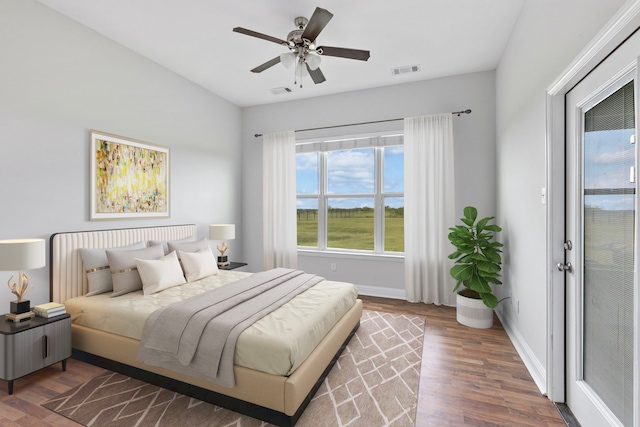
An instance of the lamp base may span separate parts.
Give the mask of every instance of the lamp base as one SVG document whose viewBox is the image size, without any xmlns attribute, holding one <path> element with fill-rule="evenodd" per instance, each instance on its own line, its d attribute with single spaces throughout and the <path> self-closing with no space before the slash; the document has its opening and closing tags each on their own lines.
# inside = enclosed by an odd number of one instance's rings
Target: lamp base
<svg viewBox="0 0 640 427">
<path fill-rule="evenodd" d="M 6 319 L 13 322 L 17 324 L 24 323 L 22 324 L 27 324 L 30 322 L 26 322 L 34 317 L 35 317 L 35 313 L 30 311 L 20 314 L 7 313 L 5 316 Z"/>
<path fill-rule="evenodd" d="M 30 311 L 30 302 L 29 300 L 25 300 L 19 301 L 15 300 L 10 302 L 10 313 L 15 314 L 22 314 Z"/>
<path fill-rule="evenodd" d="M 218 256 L 217 259 L 217 263 L 218 267 L 225 267 L 229 265 L 230 265 L 230 261 L 228 260 L 228 256 Z"/>
</svg>

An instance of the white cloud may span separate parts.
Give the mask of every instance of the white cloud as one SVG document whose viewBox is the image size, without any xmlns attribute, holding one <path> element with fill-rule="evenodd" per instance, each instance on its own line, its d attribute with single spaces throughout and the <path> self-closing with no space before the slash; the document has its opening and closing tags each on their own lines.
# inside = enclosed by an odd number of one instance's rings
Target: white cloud
<svg viewBox="0 0 640 427">
<path fill-rule="evenodd" d="M 360 149 L 330 152 L 328 158 L 328 177 L 329 191 L 345 193 L 346 192 L 361 193 L 374 191 L 374 151 L 370 148 L 365 149 Z"/>
</svg>

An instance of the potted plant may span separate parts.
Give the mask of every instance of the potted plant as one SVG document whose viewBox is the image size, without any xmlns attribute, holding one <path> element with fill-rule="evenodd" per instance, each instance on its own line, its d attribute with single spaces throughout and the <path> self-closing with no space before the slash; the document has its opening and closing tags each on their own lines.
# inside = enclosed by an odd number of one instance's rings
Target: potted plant
<svg viewBox="0 0 640 427">
<path fill-rule="evenodd" d="M 500 285 L 501 257 L 501 252 L 502 243 L 494 240 L 495 234 L 501 231 L 501 227 L 488 223 L 496 217 L 487 217 L 477 220 L 477 209 L 468 205 L 464 210 L 464 216 L 461 220 L 463 224 L 449 228 L 448 238 L 456 249 L 448 258 L 455 260 L 455 264 L 450 270 L 450 274 L 457 282 L 453 291 L 457 293 L 457 320 L 461 323 L 471 327 L 488 328 L 493 325 L 493 310 L 500 302 L 494 294 L 491 285 Z"/>
</svg>

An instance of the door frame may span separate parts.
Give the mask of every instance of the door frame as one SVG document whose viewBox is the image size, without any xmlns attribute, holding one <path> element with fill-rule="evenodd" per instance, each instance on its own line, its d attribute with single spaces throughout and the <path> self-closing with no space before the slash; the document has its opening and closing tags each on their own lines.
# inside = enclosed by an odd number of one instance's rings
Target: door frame
<svg viewBox="0 0 640 427">
<path fill-rule="evenodd" d="M 546 92 L 546 220 L 547 225 L 546 236 L 547 319 L 547 346 L 546 395 L 552 402 L 565 402 L 565 274 L 556 268 L 557 263 L 564 262 L 565 257 L 563 245 L 565 236 L 565 95 L 570 90 L 602 61 L 640 27 L 640 0 L 629 0 L 621 8 L 549 87 Z M 638 369 L 635 369 L 635 381 L 639 379 Z M 635 419 L 636 426 L 640 421 Z"/>
</svg>

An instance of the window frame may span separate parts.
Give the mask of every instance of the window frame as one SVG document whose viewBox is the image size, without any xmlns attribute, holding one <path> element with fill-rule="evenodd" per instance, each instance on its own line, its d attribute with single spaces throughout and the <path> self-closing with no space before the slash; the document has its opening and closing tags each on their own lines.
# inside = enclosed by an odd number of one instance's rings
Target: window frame
<svg viewBox="0 0 640 427">
<path fill-rule="evenodd" d="M 390 198 L 404 198 L 404 192 L 384 192 L 384 148 L 403 146 L 404 134 L 396 131 L 379 134 L 368 134 L 361 136 L 347 136 L 335 137 L 325 141 L 319 139 L 296 141 L 296 154 L 309 153 L 316 153 L 317 157 L 318 179 L 318 192 L 314 194 L 296 193 L 296 200 L 303 199 L 317 200 L 318 212 L 317 246 L 297 246 L 298 251 L 325 253 L 403 257 L 405 251 L 384 251 L 385 237 L 385 199 Z M 328 214 L 329 200 L 337 198 L 347 199 L 360 198 L 373 199 L 374 221 L 373 231 L 374 237 L 374 245 L 373 250 L 328 247 Z M 328 193 L 328 156 L 330 152 L 362 149 L 365 148 L 372 148 L 374 153 L 374 186 L 373 193 Z M 330 148 L 332 143 L 343 141 L 357 140 L 366 139 L 377 140 L 376 144 L 346 148 Z M 389 137 L 399 138 L 401 142 L 393 144 L 380 144 L 380 139 Z M 298 147 L 310 143 L 319 146 L 316 150 L 298 151 Z"/>
</svg>

